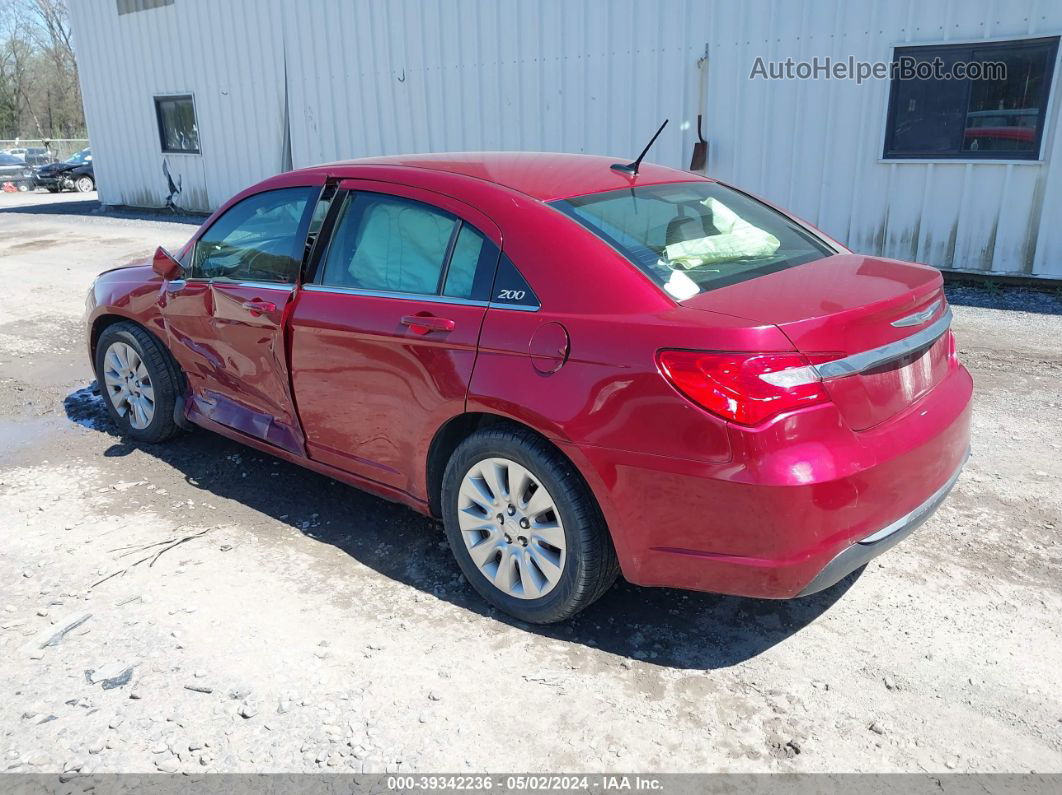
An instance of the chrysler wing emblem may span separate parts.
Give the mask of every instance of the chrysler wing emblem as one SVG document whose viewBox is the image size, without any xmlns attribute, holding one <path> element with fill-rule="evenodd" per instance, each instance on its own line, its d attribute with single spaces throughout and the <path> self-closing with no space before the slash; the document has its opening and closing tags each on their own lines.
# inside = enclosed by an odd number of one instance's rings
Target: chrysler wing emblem
<svg viewBox="0 0 1062 795">
<path fill-rule="evenodd" d="M 895 327 L 908 327 L 922 324 L 935 314 L 941 305 L 941 301 L 939 300 L 932 304 L 925 310 L 904 317 L 892 322 L 891 325 Z"/>
</svg>

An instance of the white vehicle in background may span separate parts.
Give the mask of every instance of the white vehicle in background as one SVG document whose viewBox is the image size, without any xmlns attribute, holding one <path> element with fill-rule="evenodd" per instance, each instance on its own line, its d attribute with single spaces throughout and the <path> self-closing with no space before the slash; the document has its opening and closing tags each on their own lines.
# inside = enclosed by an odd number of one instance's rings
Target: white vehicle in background
<svg viewBox="0 0 1062 795">
<path fill-rule="evenodd" d="M 32 167 L 44 165 L 55 161 L 55 159 L 51 151 L 45 147 L 18 147 L 5 150 L 5 153 L 12 155 L 21 159 Z"/>
</svg>

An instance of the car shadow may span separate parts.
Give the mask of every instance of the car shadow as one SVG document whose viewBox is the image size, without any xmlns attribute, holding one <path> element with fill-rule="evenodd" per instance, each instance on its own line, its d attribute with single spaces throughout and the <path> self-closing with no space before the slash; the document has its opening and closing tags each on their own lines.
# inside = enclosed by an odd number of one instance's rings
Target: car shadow
<svg viewBox="0 0 1062 795">
<path fill-rule="evenodd" d="M 120 219 L 175 223 L 199 226 L 207 216 L 203 214 L 177 212 L 165 209 L 147 209 L 106 205 L 102 205 L 96 198 L 87 200 L 52 201 L 6 207 L 0 206 L 0 214 L 57 215 L 113 218 Z"/>
<path fill-rule="evenodd" d="M 217 497 L 232 500 L 299 531 L 312 539 L 335 547 L 378 573 L 475 613 L 491 617 L 523 631 L 662 666 L 701 670 L 724 668 L 749 660 L 782 642 L 826 612 L 860 576 L 861 569 L 824 592 L 795 601 L 760 600 L 658 588 L 641 588 L 621 580 L 595 604 L 568 622 L 547 626 L 527 625 L 489 607 L 462 578 L 438 523 L 410 510 L 201 429 L 180 436 L 163 445 L 142 445 L 120 437 L 93 385 L 69 394 L 63 403 L 69 420 L 114 437 L 104 455 L 119 458 L 138 450 L 151 455 L 182 473 L 187 483 Z"/>
</svg>

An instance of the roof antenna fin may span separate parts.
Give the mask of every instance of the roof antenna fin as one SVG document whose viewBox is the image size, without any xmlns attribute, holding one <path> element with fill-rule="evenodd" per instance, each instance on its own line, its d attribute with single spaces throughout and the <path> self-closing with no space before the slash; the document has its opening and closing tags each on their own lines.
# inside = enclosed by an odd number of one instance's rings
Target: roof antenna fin
<svg viewBox="0 0 1062 795">
<path fill-rule="evenodd" d="M 611 165 L 611 169 L 631 174 L 632 175 L 637 175 L 640 164 L 647 153 L 668 123 L 668 119 L 665 120 L 641 153 L 636 160 L 628 164 L 615 163 Z"/>
</svg>

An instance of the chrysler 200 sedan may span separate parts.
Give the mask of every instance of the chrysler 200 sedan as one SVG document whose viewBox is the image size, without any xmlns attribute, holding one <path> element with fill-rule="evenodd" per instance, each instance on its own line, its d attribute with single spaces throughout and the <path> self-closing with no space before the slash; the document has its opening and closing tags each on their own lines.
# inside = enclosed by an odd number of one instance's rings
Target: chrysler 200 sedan
<svg viewBox="0 0 1062 795">
<path fill-rule="evenodd" d="M 565 620 L 604 594 L 620 571 L 629 582 L 768 598 L 791 598 L 826 589 L 911 533 L 936 509 L 952 487 L 968 452 L 971 377 L 957 359 L 940 272 L 929 267 L 858 254 L 760 199 L 717 181 L 658 166 L 613 168 L 611 159 L 581 155 L 480 153 L 378 158 L 319 166 L 282 174 L 241 192 L 213 214 L 179 252 L 157 251 L 151 263 L 106 271 L 90 289 L 87 318 L 90 353 L 108 411 L 122 433 L 155 444 L 194 424 L 441 519 L 460 570 L 485 600 L 522 621 Z"/>
</svg>

